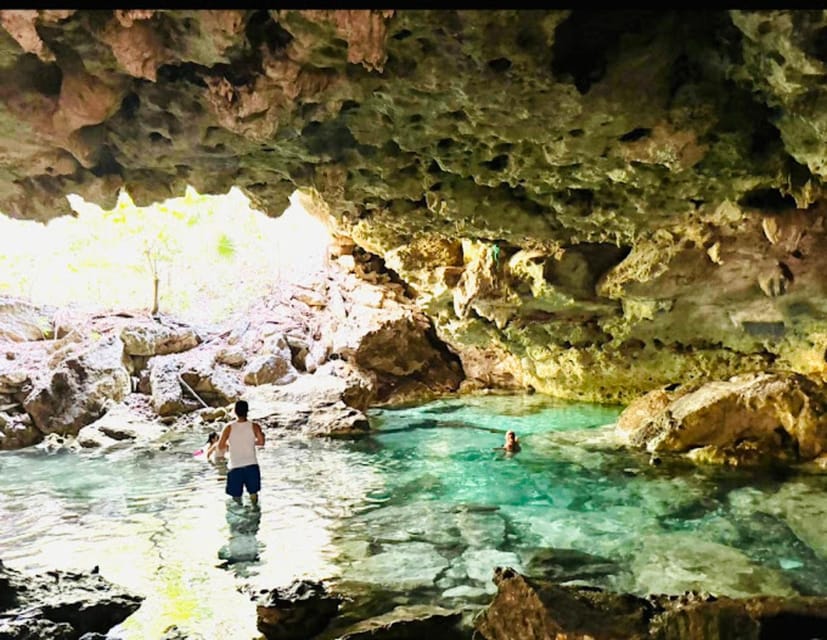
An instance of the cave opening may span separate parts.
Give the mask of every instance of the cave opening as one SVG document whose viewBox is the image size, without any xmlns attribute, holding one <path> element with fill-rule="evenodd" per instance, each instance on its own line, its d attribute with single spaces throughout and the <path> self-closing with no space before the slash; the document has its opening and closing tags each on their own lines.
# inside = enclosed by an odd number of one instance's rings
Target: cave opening
<svg viewBox="0 0 827 640">
<path fill-rule="evenodd" d="M 114 209 L 107 210 L 74 194 L 67 197 L 75 215 L 56 218 L 47 223 L 16 219 L 0 214 L 0 294 L 42 304 L 93 311 L 122 310 L 168 313 L 190 323 L 219 322 L 243 310 L 278 287 L 317 279 L 327 266 L 332 235 L 318 212 L 311 214 L 304 205 L 312 202 L 295 191 L 282 215 L 272 218 L 253 208 L 247 196 L 237 187 L 222 195 L 206 195 L 189 186 L 184 195 L 146 206 L 136 206 L 127 191 L 121 191 Z"/>
</svg>

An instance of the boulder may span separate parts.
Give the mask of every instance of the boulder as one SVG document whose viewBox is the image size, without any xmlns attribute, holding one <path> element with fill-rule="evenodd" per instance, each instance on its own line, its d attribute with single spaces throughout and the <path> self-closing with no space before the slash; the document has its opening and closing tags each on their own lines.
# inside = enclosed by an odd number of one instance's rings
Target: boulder
<svg viewBox="0 0 827 640">
<path fill-rule="evenodd" d="M 297 373 L 292 364 L 288 351 L 288 358 L 274 354 L 260 355 L 253 358 L 247 365 L 243 373 L 243 382 L 249 385 L 272 384 L 288 384 L 296 379 Z"/>
<path fill-rule="evenodd" d="M 160 416 L 167 416 L 178 415 L 192 411 L 200 406 L 195 399 L 185 398 L 183 389 L 180 380 L 180 362 L 175 356 L 167 356 L 157 356 L 151 359 L 148 364 L 149 372 L 149 388 L 155 412 Z"/>
<path fill-rule="evenodd" d="M 131 390 L 131 381 L 123 360 L 123 344 L 117 336 L 108 336 L 92 342 L 79 344 L 75 350 L 69 350 L 66 357 L 54 369 L 37 381 L 24 402 L 25 409 L 41 432 L 45 434 L 52 433 L 75 435 L 84 426 L 99 418 L 111 401 L 120 402 Z"/>
<path fill-rule="evenodd" d="M 91 424 L 82 428 L 77 435 L 77 441 L 80 446 L 86 448 L 93 448 L 109 446 L 126 441 L 137 443 L 143 443 L 156 440 L 167 431 L 166 427 L 145 417 L 127 405 L 122 403 L 113 407 L 102 417 Z"/>
<path fill-rule="evenodd" d="M 325 369 L 312 374 L 299 375 L 292 383 L 281 385 L 266 384 L 247 388 L 244 398 L 250 402 L 250 416 L 268 426 L 275 426 L 306 435 L 352 435 L 366 432 L 370 429 L 367 417 L 360 407 L 365 406 L 365 400 L 370 394 L 364 385 L 366 381 L 355 369 L 340 361 L 329 362 Z"/>
<path fill-rule="evenodd" d="M 199 344 L 199 337 L 191 327 L 173 326 L 154 322 L 127 326 L 121 330 L 120 337 L 124 344 L 125 353 L 130 356 L 150 356 L 177 353 L 194 348 Z"/>
<path fill-rule="evenodd" d="M 477 633 L 485 640 L 512 640 L 516 638 L 555 638 L 561 640 L 639 640 L 645 638 L 664 640 L 682 640 L 716 638 L 737 638 L 741 640 L 758 640 L 766 638 L 784 638 L 805 640 L 822 637 L 827 625 L 827 597 L 796 597 L 764 596 L 733 598 L 688 592 L 682 595 L 654 595 L 644 598 L 628 594 L 614 593 L 591 587 L 567 587 L 545 580 L 526 578 L 512 569 L 497 567 L 494 578 L 498 591 L 492 602 L 475 623 Z"/>
<path fill-rule="evenodd" d="M 337 613 L 341 600 L 338 596 L 329 595 L 322 583 L 305 580 L 298 580 L 285 589 L 277 588 L 265 593 L 258 601 L 256 606 L 258 630 L 262 632 L 267 640 L 305 640 L 313 637 L 323 630 Z"/>
<path fill-rule="evenodd" d="M 55 312 L 53 308 L 34 304 L 26 301 L 5 297 L 0 299 L 0 342 L 6 341 L 19 342 L 42 340 L 52 335 L 52 318 Z"/>
<path fill-rule="evenodd" d="M 0 413 L 0 450 L 8 450 L 24 448 L 38 443 L 44 438 L 43 434 L 34 424 L 31 418 L 28 414 L 17 414 L 12 416 L 5 413 Z"/>
<path fill-rule="evenodd" d="M 102 577 L 96 568 L 87 572 L 51 571 L 41 574 L 23 574 L 0 563 L 0 638 L 7 640 L 29 640 L 35 638 L 48 638 L 73 640 L 87 634 L 105 633 L 131 615 L 141 604 L 143 597 L 125 592 Z"/>
<path fill-rule="evenodd" d="M 691 452 L 694 459 L 712 462 L 723 462 L 735 465 L 757 464 L 775 461 L 798 462 L 813 460 L 827 450 L 827 387 L 800 374 L 786 373 L 756 373 L 737 376 L 725 381 L 710 382 L 694 390 L 654 391 L 633 403 L 621 414 L 617 424 L 619 434 L 631 445 L 653 452 Z"/>
</svg>

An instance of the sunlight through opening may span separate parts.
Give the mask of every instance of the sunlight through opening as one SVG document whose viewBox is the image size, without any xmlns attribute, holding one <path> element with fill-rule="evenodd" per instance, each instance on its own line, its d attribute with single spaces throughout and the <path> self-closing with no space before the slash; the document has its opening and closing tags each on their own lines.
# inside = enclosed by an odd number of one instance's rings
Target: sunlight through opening
<svg viewBox="0 0 827 640">
<path fill-rule="evenodd" d="M 202 195 L 189 186 L 183 196 L 145 207 L 137 207 L 126 192 L 120 192 L 116 206 L 108 211 L 73 194 L 67 197 L 76 216 L 62 216 L 45 223 L 13 219 L 0 213 L 0 294 L 25 298 L 38 303 L 96 310 L 113 309 L 174 314 L 187 321 L 218 322 L 244 309 L 280 284 L 316 280 L 326 268 L 332 235 L 320 218 L 328 214 L 316 208 L 312 216 L 302 203 L 313 204 L 298 191 L 290 197 L 290 205 L 279 218 L 271 218 L 251 207 L 249 199 L 236 187 L 224 195 Z"/>
</svg>

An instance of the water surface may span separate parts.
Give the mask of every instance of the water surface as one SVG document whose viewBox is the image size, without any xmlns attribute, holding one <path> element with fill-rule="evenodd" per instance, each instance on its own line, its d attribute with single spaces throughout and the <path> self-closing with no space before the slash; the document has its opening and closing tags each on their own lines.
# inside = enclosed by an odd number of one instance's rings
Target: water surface
<svg viewBox="0 0 827 640">
<path fill-rule="evenodd" d="M 827 594 L 827 479 L 814 476 L 769 477 L 765 474 L 671 465 L 650 466 L 645 454 L 618 449 L 606 424 L 614 422 L 620 408 L 555 402 L 538 396 L 496 397 L 441 401 L 411 409 L 378 411 L 372 416 L 376 434 L 354 441 L 270 437 L 260 456 L 263 480 L 261 513 L 229 504 L 223 493 L 224 472 L 191 455 L 203 443 L 208 427 L 175 437 L 165 451 L 58 452 L 30 450 L 0 454 L 0 560 L 19 570 L 90 569 L 97 564 L 105 577 L 147 598 L 140 609 L 109 635 L 126 639 L 158 638 L 170 624 L 205 638 L 257 638 L 254 607 L 247 592 L 287 585 L 296 578 L 325 579 L 335 588 L 354 594 L 385 593 L 396 602 L 432 602 L 450 606 L 487 603 L 496 589 L 490 579 L 494 566 L 507 565 L 528 573 L 644 594 L 695 589 L 737 596 L 757 594 Z M 518 432 L 523 450 L 514 456 L 497 451 L 508 428 Z"/>
</svg>

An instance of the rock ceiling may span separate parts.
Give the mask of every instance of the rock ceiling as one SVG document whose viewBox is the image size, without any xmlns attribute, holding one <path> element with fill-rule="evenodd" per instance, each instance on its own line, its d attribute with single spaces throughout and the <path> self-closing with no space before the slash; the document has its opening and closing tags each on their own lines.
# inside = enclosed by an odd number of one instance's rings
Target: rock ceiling
<svg viewBox="0 0 827 640">
<path fill-rule="evenodd" d="M 179 194 L 190 184 L 203 193 L 221 193 L 239 185 L 261 209 L 277 216 L 297 186 L 324 199 L 340 238 L 382 258 L 406 282 L 473 380 L 592 399 L 623 400 L 655 386 L 774 368 L 821 376 L 827 347 L 822 179 L 827 173 L 827 14 L 823 11 L 352 11 L 0 10 L 0 211 L 37 221 L 68 213 L 69 193 L 110 206 L 122 186 L 142 205 Z"/>
</svg>

